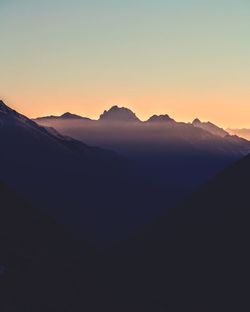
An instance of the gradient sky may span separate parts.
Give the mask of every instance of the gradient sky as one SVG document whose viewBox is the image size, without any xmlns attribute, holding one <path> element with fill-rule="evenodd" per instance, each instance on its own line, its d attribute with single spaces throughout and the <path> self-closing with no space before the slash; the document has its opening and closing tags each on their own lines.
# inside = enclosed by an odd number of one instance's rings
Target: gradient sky
<svg viewBox="0 0 250 312">
<path fill-rule="evenodd" d="M 213 121 L 225 127 L 250 127 L 250 0 L 52 0 L 0 0 L 0 96 L 6 103 L 30 117 L 52 114 L 59 114 L 68 111 L 95 118 L 105 109 L 115 104 L 132 108 L 142 120 L 154 113 L 168 113 L 177 120 L 191 121 L 194 117 Z"/>
</svg>

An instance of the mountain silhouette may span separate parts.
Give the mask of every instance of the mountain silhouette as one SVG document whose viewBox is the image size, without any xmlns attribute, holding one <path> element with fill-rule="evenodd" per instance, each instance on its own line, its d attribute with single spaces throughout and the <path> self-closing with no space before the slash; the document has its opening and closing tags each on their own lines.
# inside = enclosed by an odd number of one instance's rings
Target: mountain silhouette
<svg viewBox="0 0 250 312">
<path fill-rule="evenodd" d="M 148 122 L 171 122 L 169 121 L 174 122 L 174 119 L 170 118 L 169 115 L 165 114 L 167 115 L 154 115 L 150 117 L 147 121 Z"/>
<path fill-rule="evenodd" d="M 215 135 L 222 136 L 220 137 L 224 137 L 226 136 L 230 134 L 222 128 L 221 128 L 210 122 L 202 122 L 197 118 L 191 123 L 196 127 L 201 128 Z"/>
<path fill-rule="evenodd" d="M 137 117 L 134 112 L 133 113 L 130 109 L 123 107 L 113 106 L 107 111 L 105 110 L 103 114 L 100 115 L 100 121 L 104 121 L 123 122 L 135 122 L 140 121 Z"/>
<path fill-rule="evenodd" d="M 249 311 L 249 295 L 247 291 L 249 264 L 248 248 L 249 240 L 249 190 L 250 156 L 246 156 L 215 176 L 186 199 L 184 197 L 188 189 L 185 183 L 194 184 L 195 177 L 199 176 L 200 181 L 246 154 L 250 143 L 236 136 L 220 136 L 190 124 L 175 122 L 135 122 L 107 123 L 98 130 L 106 139 L 111 139 L 113 146 L 132 155 L 130 160 L 119 154 L 102 148 L 90 146 L 63 134 L 49 125 L 42 126 L 13 110 L 0 101 L 0 127 L 1 161 L 0 184 L 0 279 L 1 295 L 0 310 L 4 312 L 15 311 L 21 312 L 34 311 L 112 311 L 150 312 L 163 311 Z M 96 120 L 93 124 L 95 132 L 102 122 Z M 97 247 L 99 252 L 94 252 L 89 243 Z M 174 187 L 176 181 L 180 189 Z"/>
<path fill-rule="evenodd" d="M 190 124 L 176 122 L 156 123 L 137 122 L 121 123 L 91 121 L 88 128 L 85 122 L 77 121 L 76 132 L 81 124 L 80 136 L 87 145 L 76 139 L 71 139 L 71 131 L 62 134 L 61 128 L 46 128 L 42 126 L 13 110 L 1 102 L 0 119 L 0 135 L 1 149 L 0 160 L 4 165 L 1 171 L 0 178 L 13 187 L 17 189 L 37 207 L 66 226 L 78 236 L 99 245 L 124 238 L 158 216 L 166 213 L 167 209 L 180 200 L 201 183 L 229 164 L 240 158 L 248 152 L 250 142 L 233 136 L 222 138 Z M 68 122 L 71 126 L 72 120 L 63 119 L 63 125 Z M 168 207 L 163 203 L 166 195 L 168 199 Z"/>
<path fill-rule="evenodd" d="M 198 191 L 192 195 L 190 199 L 171 211 L 167 217 L 162 219 L 131 240 L 119 246 L 107 255 L 107 261 L 112 269 L 107 273 L 113 277 L 112 283 L 117 284 L 120 280 L 120 289 L 116 288 L 118 301 L 126 303 L 126 309 L 131 311 L 225 311 L 248 310 L 250 306 L 246 289 L 247 281 L 249 277 L 249 254 L 247 248 L 250 236 L 249 223 L 250 216 L 248 183 L 250 171 L 250 157 L 248 156 L 224 171 L 211 180 Z"/>
<path fill-rule="evenodd" d="M 54 115 L 42 117 L 35 119 L 38 121 L 49 120 L 47 119 L 52 120 L 58 120 L 63 119 L 61 120 L 67 119 L 72 120 L 70 119 L 75 120 L 82 120 L 83 122 L 83 120 L 87 121 L 92 119 L 89 118 L 80 116 L 80 115 L 73 114 L 69 112 L 67 112 L 65 113 L 60 116 L 54 116 Z"/>
<path fill-rule="evenodd" d="M 136 119 L 135 114 L 128 109 L 115 106 L 105 113 L 101 119 L 97 121 L 86 122 L 65 120 L 60 121 L 43 120 L 43 122 L 37 121 L 40 125 L 55 127 L 60 133 L 71 136 L 88 144 L 112 150 L 144 167 L 144 172 L 161 187 L 171 184 L 172 189 L 189 191 L 194 189 L 198 185 L 204 182 L 231 163 L 248 154 L 250 150 L 250 142 L 244 139 L 226 134 L 225 136 L 220 133 L 225 131 L 210 123 L 200 123 L 202 126 L 195 124 L 174 121 L 167 115 L 153 116 L 146 122 L 140 121 Z M 129 120 L 132 122 L 123 122 Z"/>
<path fill-rule="evenodd" d="M 89 146 L 72 138 L 60 134 L 52 128 L 45 128 L 1 103 L 0 118 L 0 141 L 1 147 L 0 162 L 5 165 L 1 168 L 0 178 L 17 190 L 35 206 L 53 218 L 59 223 L 63 224 L 75 235 L 99 246 L 104 245 L 123 238 L 140 227 L 150 222 L 156 217 L 164 213 L 166 208 L 161 204 L 161 200 L 165 194 L 169 194 L 169 204 L 178 197 L 169 186 L 159 187 L 134 163 L 111 151 Z M 157 208 L 149 209 L 153 204 L 158 203 Z"/>
<path fill-rule="evenodd" d="M 168 115 L 153 115 L 145 122 L 140 121 L 130 109 L 122 107 L 114 106 L 101 115 L 99 121 L 92 120 L 88 123 L 75 122 L 67 119 L 53 122 L 53 119 L 36 119 L 35 121 L 44 126 L 50 126 L 56 128 L 60 132 L 85 142 L 91 145 L 96 145 L 105 148 L 112 149 L 127 156 L 132 156 L 137 153 L 141 154 L 145 154 L 145 149 L 158 151 L 160 146 L 163 153 L 165 148 L 170 153 L 179 153 L 178 150 L 186 151 L 186 153 L 200 153 L 232 155 L 240 155 L 240 157 L 247 154 L 249 150 L 250 143 L 246 140 L 229 135 L 229 133 L 210 122 L 202 122 L 198 119 L 195 119 L 192 124 L 181 122 L 176 122 Z M 100 122 L 105 120 L 105 124 Z M 156 150 L 154 145 L 157 145 Z"/>
</svg>

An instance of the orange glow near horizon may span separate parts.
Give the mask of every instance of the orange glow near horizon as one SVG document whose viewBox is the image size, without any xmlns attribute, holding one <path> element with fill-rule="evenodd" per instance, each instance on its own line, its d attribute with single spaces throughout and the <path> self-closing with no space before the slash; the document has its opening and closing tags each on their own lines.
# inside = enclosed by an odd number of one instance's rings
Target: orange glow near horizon
<svg viewBox="0 0 250 312">
<path fill-rule="evenodd" d="M 23 1 L 0 1 L 0 33 L 1 37 L 0 64 L 1 71 L 0 80 L 0 97 L 10 106 L 30 117 L 62 114 L 67 111 L 96 119 L 104 110 L 116 105 L 131 108 L 143 121 L 153 114 L 168 114 L 178 121 L 190 121 L 197 117 L 204 121 L 208 120 L 225 128 L 250 128 L 250 45 L 249 41 L 250 23 L 249 15 L 250 9 L 250 1 L 224 1 L 165 0 L 89 1 L 70 1 L 52 0 L 37 1 L 27 0 Z"/>
<path fill-rule="evenodd" d="M 23 114 L 31 118 L 52 115 L 60 115 L 68 111 L 83 116 L 97 119 L 102 112 L 114 105 L 123 106 L 129 108 L 134 111 L 141 120 L 145 120 L 154 114 L 168 114 L 177 121 L 191 122 L 194 118 L 198 118 L 204 121 L 210 121 L 224 128 L 250 128 L 250 107 L 248 98 L 233 97 L 230 93 L 228 98 L 220 94 L 215 95 L 183 93 L 184 94 L 153 95 L 141 96 L 135 94 L 129 97 L 115 95 L 110 97 L 105 94 L 98 96 L 86 96 L 56 95 L 47 93 L 46 95 L 39 96 L 35 94 L 23 94 L 15 96 L 7 96 L 3 98 L 6 104 Z M 237 109 L 240 102 L 243 109 Z"/>
</svg>

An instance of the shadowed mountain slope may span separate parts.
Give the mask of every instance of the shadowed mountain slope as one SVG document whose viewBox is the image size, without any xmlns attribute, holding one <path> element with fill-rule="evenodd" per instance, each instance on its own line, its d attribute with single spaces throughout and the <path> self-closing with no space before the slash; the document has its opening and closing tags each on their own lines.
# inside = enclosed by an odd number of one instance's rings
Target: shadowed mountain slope
<svg viewBox="0 0 250 312">
<path fill-rule="evenodd" d="M 82 311 L 86 309 L 90 312 L 93 305 L 92 299 L 95 276 L 94 266 L 95 254 L 93 250 L 86 244 L 73 238 L 64 228 L 38 210 L 33 207 L 11 189 L 0 183 L 0 243 L 1 247 L 0 252 L 0 287 L 1 293 L 0 308 L 1 312 L 28 312 L 35 311 L 39 312 L 46 311 Z"/>
<path fill-rule="evenodd" d="M 161 311 L 234 311 L 238 310 L 246 311 L 250 308 L 247 286 L 249 275 L 249 258 L 248 247 L 250 236 L 249 222 L 250 214 L 249 189 L 248 185 L 250 170 L 250 157 L 248 156 L 235 164 L 217 176 L 193 195 L 190 200 L 171 212 L 168 217 L 162 220 L 132 240 L 114 250 L 107 258 L 111 264 L 114 284 L 121 280 L 121 287 L 117 292 L 118 302 L 126 302 L 126 306 L 123 311 L 146 311 L 150 312 Z"/>
<path fill-rule="evenodd" d="M 20 114 L 11 109 L 1 102 L 0 107 L 0 144 L 1 148 L 0 161 L 3 165 L 1 169 L 1 178 L 9 184 L 17 189 L 37 207 L 43 210 L 54 218 L 60 223 L 67 225 L 74 233 L 87 240 L 101 245 L 126 236 L 142 225 L 147 223 L 164 212 L 165 208 L 161 202 L 162 196 L 174 193 L 166 188 L 159 189 L 140 172 L 136 168 L 131 162 L 110 151 L 88 146 L 77 140 L 61 135 L 52 129 L 42 127 Z M 150 208 L 157 202 L 157 209 Z M 173 195 L 169 202 L 173 200 Z"/>
<path fill-rule="evenodd" d="M 97 311 L 104 309 L 111 311 L 153 312 L 162 311 L 199 311 L 248 310 L 249 305 L 247 288 L 249 259 L 247 246 L 249 241 L 249 200 L 247 183 L 250 170 L 250 159 L 248 156 L 212 180 L 183 205 L 169 213 L 168 217 L 147 229 L 136 237 L 112 250 L 96 263 L 94 254 L 88 246 L 71 238 L 63 228 L 31 207 L 19 196 L 0 184 L 1 211 L 0 230 L 1 235 L 0 272 L 0 283 L 3 296 L 1 303 L 1 311 L 65 311 Z"/>
</svg>

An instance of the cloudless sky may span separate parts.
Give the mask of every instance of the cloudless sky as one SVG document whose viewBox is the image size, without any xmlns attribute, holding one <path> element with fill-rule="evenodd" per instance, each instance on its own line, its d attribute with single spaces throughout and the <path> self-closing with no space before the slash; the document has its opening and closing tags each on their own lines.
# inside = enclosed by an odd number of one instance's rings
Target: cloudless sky
<svg viewBox="0 0 250 312">
<path fill-rule="evenodd" d="M 95 118 L 104 110 L 115 104 L 132 108 L 142 120 L 154 113 L 168 113 L 177 120 L 189 121 L 196 117 L 216 122 L 225 127 L 250 127 L 250 0 L 52 0 L 0 0 L 0 96 L 6 103 L 31 117 L 52 114 L 60 114 L 68 111 Z"/>
</svg>

